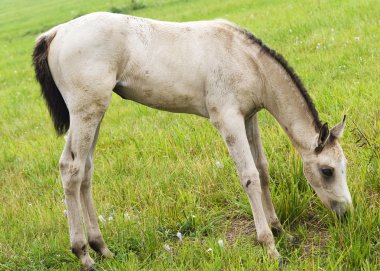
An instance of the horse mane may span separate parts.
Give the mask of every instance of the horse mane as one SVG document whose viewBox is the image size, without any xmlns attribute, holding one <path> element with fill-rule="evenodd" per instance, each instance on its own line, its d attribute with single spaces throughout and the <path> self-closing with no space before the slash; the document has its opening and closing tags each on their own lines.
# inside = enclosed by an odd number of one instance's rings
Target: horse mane
<svg viewBox="0 0 380 271">
<path fill-rule="evenodd" d="M 269 55 L 278 62 L 287 73 L 290 77 L 298 90 L 304 99 L 314 119 L 313 123 L 317 132 L 318 132 L 322 126 L 319 116 L 311 97 L 308 93 L 301 80 L 292 67 L 288 63 L 281 54 L 278 53 L 274 50 L 270 48 L 259 39 L 247 30 L 243 29 L 239 29 L 248 39 L 250 41 L 255 44 L 259 45 L 262 51 Z"/>
</svg>

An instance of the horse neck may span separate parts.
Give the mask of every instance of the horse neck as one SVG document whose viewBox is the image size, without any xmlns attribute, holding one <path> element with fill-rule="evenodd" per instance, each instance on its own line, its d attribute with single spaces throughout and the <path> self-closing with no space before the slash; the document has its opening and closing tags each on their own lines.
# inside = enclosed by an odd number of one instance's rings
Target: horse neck
<svg viewBox="0 0 380 271">
<path fill-rule="evenodd" d="M 275 118 L 288 136 L 297 150 L 302 154 L 311 149 L 315 142 L 318 128 L 317 126 L 319 122 L 318 118 L 312 111 L 314 108 L 312 104 L 308 103 L 289 73 L 284 67 L 269 55 L 266 54 L 263 65 L 267 82 L 265 91 L 265 95 L 263 95 L 263 105 Z"/>
</svg>

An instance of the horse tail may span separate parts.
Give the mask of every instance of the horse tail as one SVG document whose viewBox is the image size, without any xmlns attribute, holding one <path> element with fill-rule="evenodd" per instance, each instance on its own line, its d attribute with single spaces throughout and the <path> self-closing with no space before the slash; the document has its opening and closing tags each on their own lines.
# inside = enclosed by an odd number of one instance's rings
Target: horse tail
<svg viewBox="0 0 380 271">
<path fill-rule="evenodd" d="M 33 63 L 35 71 L 35 75 L 37 80 L 41 86 L 41 93 L 45 100 L 57 134 L 60 135 L 66 133 L 69 128 L 70 124 L 70 117 L 68 109 L 64 100 L 53 78 L 49 67 L 48 60 L 49 47 L 57 32 L 57 28 L 53 28 L 53 29 L 41 35 L 37 38 L 36 43 L 33 54 Z"/>
</svg>

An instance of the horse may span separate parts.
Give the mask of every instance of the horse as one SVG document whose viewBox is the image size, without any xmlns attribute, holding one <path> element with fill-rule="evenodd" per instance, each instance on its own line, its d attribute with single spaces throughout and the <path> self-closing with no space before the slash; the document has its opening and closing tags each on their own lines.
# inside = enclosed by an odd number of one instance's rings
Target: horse
<svg viewBox="0 0 380 271">
<path fill-rule="evenodd" d="M 176 23 L 97 11 L 51 28 L 37 38 L 33 54 L 33 62 L 36 76 L 58 135 L 67 134 L 67 140 L 59 162 L 59 167 L 67 208 L 71 250 L 80 259 L 85 270 L 92 270 L 95 263 L 89 254 L 88 245 L 102 256 L 113 257 L 102 236 L 98 223 L 92 193 L 93 159 L 101 122 L 114 92 L 124 99 L 129 100 L 154 108 L 171 112 L 195 114 L 208 119 L 221 135 L 235 164 L 241 185 L 248 197 L 252 211 L 258 239 L 271 257 L 281 260 L 281 254 L 276 250 L 273 232 L 285 233 L 274 209 L 269 188 L 268 162 L 262 144 L 258 125 L 257 112 L 265 108 L 278 122 L 300 154 L 303 162 L 304 175 L 322 202 L 339 217 L 343 217 L 352 206 L 352 201 L 346 180 L 346 159 L 339 142 L 345 128 L 345 118 L 332 129 L 320 120 L 312 100 L 300 79 L 284 58 L 248 31 L 228 21 L 220 19 L 216 20 Z M 86 229 L 87 240 L 83 231 L 83 225 Z"/>
</svg>

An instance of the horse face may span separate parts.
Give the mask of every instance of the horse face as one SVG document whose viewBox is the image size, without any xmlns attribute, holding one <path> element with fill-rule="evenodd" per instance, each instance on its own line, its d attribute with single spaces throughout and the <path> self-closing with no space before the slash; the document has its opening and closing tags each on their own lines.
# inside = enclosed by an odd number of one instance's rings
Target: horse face
<svg viewBox="0 0 380 271">
<path fill-rule="evenodd" d="M 326 124 L 321 128 L 315 148 L 308 154 L 303 157 L 304 167 L 304 173 L 308 181 L 324 204 L 335 212 L 339 218 L 343 217 L 346 213 L 348 208 L 352 206 L 352 201 L 346 180 L 346 159 L 338 140 L 343 133 L 345 118 L 344 120 L 330 131 Z"/>
</svg>

